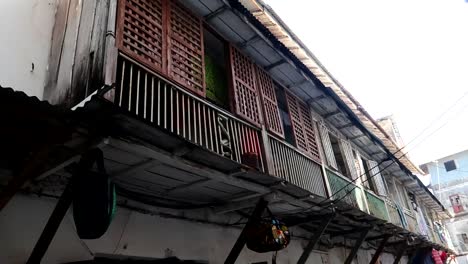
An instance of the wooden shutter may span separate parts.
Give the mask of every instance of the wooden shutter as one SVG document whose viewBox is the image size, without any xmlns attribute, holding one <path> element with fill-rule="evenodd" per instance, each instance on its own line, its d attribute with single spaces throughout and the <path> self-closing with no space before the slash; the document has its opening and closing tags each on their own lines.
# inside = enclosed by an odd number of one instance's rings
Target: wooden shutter
<svg viewBox="0 0 468 264">
<path fill-rule="evenodd" d="M 345 156 L 346 164 L 348 168 L 351 178 L 352 179 L 354 180 L 358 178 L 358 176 L 354 157 L 352 148 L 350 143 L 345 140 L 341 140 L 341 144 L 344 155 Z"/>
<path fill-rule="evenodd" d="M 369 166 L 370 174 L 375 185 L 377 189 L 378 194 L 380 195 L 387 196 L 387 192 L 386 190 L 384 181 L 379 169 L 378 164 L 377 162 L 370 160 L 368 162 Z"/>
<path fill-rule="evenodd" d="M 280 116 L 274 84 L 272 78 L 263 70 L 258 66 L 256 67 L 257 83 L 261 97 L 261 101 L 263 106 L 263 110 L 264 115 L 265 125 L 269 131 L 273 133 L 282 138 L 284 138 L 284 134 L 282 122 Z"/>
<path fill-rule="evenodd" d="M 204 64 L 203 35 L 202 21 L 178 2 L 174 0 L 168 0 L 168 7 L 168 75 L 177 82 L 186 88 L 201 96 L 205 96 Z"/>
<path fill-rule="evenodd" d="M 319 125 L 320 130 L 320 134 L 324 151 L 326 157 L 327 163 L 329 166 L 337 170 L 338 168 L 334 154 L 329 135 L 329 131 L 328 130 L 323 123 Z"/>
<path fill-rule="evenodd" d="M 256 86 L 254 67 L 253 63 L 237 49 L 230 45 L 230 53 L 232 88 L 232 95 L 231 103 L 235 113 L 250 122 L 259 127 L 261 124 L 259 103 L 258 102 L 258 94 Z"/>
<path fill-rule="evenodd" d="M 310 154 L 311 157 L 320 163 L 320 158 L 314 125 L 308 106 L 295 96 L 287 92 L 286 93 L 286 99 L 288 106 L 289 111 L 291 118 L 293 129 L 296 142 L 298 148 Z"/>
<path fill-rule="evenodd" d="M 120 0 L 118 4 L 117 33 L 117 45 L 119 50 L 139 62 L 151 69 L 163 73 L 166 71 L 166 33 L 164 24 L 165 18 L 164 9 L 162 0 Z"/>
</svg>

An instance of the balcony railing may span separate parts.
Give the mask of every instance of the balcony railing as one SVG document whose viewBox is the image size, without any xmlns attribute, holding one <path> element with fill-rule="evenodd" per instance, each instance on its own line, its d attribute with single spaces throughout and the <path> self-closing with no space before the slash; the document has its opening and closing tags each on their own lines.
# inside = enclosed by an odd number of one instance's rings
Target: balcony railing
<svg viewBox="0 0 468 264">
<path fill-rule="evenodd" d="M 420 233 L 418 229 L 417 222 L 416 218 L 412 212 L 407 209 L 404 208 L 403 210 L 404 212 L 407 224 L 407 229 L 412 232 L 416 233 Z"/>
<path fill-rule="evenodd" d="M 361 188 L 353 183 L 349 180 L 335 173 L 330 170 L 327 170 L 327 175 L 332 195 L 332 199 L 337 200 L 341 200 L 345 202 L 350 205 L 360 209 L 363 211 L 367 211 L 365 207 L 364 201 Z"/>
<path fill-rule="evenodd" d="M 389 216 L 385 203 L 385 201 L 381 198 L 370 192 L 366 190 L 365 189 L 365 193 L 370 214 L 384 220 L 389 221 Z"/>
<path fill-rule="evenodd" d="M 385 202 L 387 209 L 389 218 L 389 222 L 393 223 L 393 224 L 398 226 L 403 227 L 401 219 L 400 214 L 397 207 L 393 201 L 386 199 Z"/>
<path fill-rule="evenodd" d="M 271 174 L 286 180 L 300 187 L 320 196 L 326 197 L 326 194 L 323 176 L 321 166 L 309 158 L 292 147 L 270 136 L 269 141 L 273 161 Z"/>
<path fill-rule="evenodd" d="M 118 60 L 116 96 L 115 101 L 119 106 L 157 126 L 184 138 L 189 141 L 236 162 L 249 165 L 263 171 L 264 165 L 262 159 L 260 137 L 260 130 L 237 118 L 226 111 L 189 93 L 140 65 L 121 55 Z"/>
</svg>

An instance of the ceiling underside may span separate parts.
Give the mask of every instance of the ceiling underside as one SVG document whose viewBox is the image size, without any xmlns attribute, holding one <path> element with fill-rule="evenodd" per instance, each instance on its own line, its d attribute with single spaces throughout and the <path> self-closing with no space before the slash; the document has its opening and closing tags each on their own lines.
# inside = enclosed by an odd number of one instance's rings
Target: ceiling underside
<svg viewBox="0 0 468 264">
<path fill-rule="evenodd" d="M 390 153 L 397 153 L 397 157 L 404 155 L 398 149 L 392 140 L 380 129 L 376 127 L 375 122 L 363 113 L 360 106 L 356 104 L 342 88 L 335 84 L 327 72 L 322 69 L 320 64 L 292 40 L 290 36 L 264 12 L 252 12 L 259 21 L 268 26 L 268 30 L 288 48 L 326 87 L 332 88 L 334 93 L 350 108 L 363 124 L 367 131 L 363 131 L 343 108 L 336 103 L 336 99 L 325 92 L 302 70 L 297 67 L 287 55 L 277 49 L 274 43 L 261 32 L 240 12 L 230 7 L 229 1 L 217 0 L 191 0 L 182 2 L 198 15 L 204 17 L 206 22 L 223 35 L 229 41 L 233 43 L 258 64 L 268 71 L 274 79 L 310 105 L 324 120 L 335 128 L 358 148 L 364 152 L 371 159 L 381 162 L 388 158 Z M 384 165 L 389 175 L 397 177 L 414 192 L 418 194 L 430 208 L 440 212 L 443 211 L 441 206 L 427 191 L 423 189 L 415 176 L 410 176 L 407 172 L 408 168 L 413 171 L 420 171 L 417 167 L 403 156 L 401 160 L 406 168 L 402 168 L 400 164 L 393 162 L 389 165 Z M 241 1 L 250 11 L 260 8 L 252 1 Z M 369 131 L 378 137 L 387 149 L 368 136 Z"/>
</svg>

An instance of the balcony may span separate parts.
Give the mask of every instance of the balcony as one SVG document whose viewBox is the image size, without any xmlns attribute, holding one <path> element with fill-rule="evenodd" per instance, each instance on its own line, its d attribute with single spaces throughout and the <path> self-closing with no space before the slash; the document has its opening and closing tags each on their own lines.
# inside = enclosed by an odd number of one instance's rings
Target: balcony
<svg viewBox="0 0 468 264">
<path fill-rule="evenodd" d="M 321 197 L 327 196 L 321 165 L 284 141 L 238 118 L 229 112 L 189 92 L 161 76 L 142 66 L 124 55 L 120 55 L 118 60 L 117 73 L 117 84 L 114 101 L 119 107 L 144 120 L 152 126 L 168 132 L 173 136 L 179 137 L 230 160 L 261 173 L 266 173 L 288 182 L 308 192 Z M 263 150 L 268 148 L 268 154 Z M 270 159 L 265 159 L 266 155 Z"/>
<path fill-rule="evenodd" d="M 403 226 L 398 208 L 394 202 L 388 199 L 385 199 L 385 202 L 386 208 L 388 212 L 388 217 L 389 217 L 388 221 L 395 225 L 400 226 L 398 227 L 403 227 Z"/>
<path fill-rule="evenodd" d="M 407 224 L 407 229 L 412 232 L 416 233 L 420 233 L 418 227 L 416 218 L 414 214 L 409 210 L 405 208 L 403 208 L 403 209 Z"/>
<path fill-rule="evenodd" d="M 161 128 L 197 145 L 238 163 L 250 166 L 260 171 L 264 171 L 260 138 L 260 130 L 237 118 L 228 112 L 191 94 L 134 62 L 122 56 L 118 61 L 118 83 L 114 102 L 120 107 L 152 124 L 153 126 Z"/>
<path fill-rule="evenodd" d="M 272 168 L 270 168 L 270 173 L 275 176 L 281 178 L 315 194 L 326 197 L 324 181 L 322 174 L 321 165 L 318 164 L 310 158 L 297 150 L 293 147 L 270 135 L 269 136 L 269 144 L 271 148 L 272 162 Z"/>
<path fill-rule="evenodd" d="M 353 183 L 348 179 L 328 169 L 326 170 L 331 192 L 333 194 L 332 199 L 335 200 L 340 200 L 353 207 L 358 208 L 363 211 L 367 212 L 363 195 L 361 187 L 360 187 Z"/>
<path fill-rule="evenodd" d="M 364 191 L 366 196 L 369 212 L 370 214 L 374 216 L 384 220 L 389 221 L 390 217 L 386 207 L 385 201 L 381 198 L 367 190 Z"/>
</svg>

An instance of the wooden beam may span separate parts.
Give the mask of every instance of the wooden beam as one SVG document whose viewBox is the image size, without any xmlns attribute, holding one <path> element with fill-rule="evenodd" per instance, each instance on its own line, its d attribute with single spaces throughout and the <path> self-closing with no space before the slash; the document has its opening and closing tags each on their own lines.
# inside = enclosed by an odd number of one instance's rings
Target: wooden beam
<svg viewBox="0 0 468 264">
<path fill-rule="evenodd" d="M 391 235 L 385 235 L 385 236 L 381 241 L 378 248 L 376 250 L 369 264 L 376 264 L 388 240 L 390 239 Z"/>
<path fill-rule="evenodd" d="M 322 236 L 330 222 L 332 221 L 336 214 L 332 214 L 327 217 L 324 217 L 321 222 L 318 228 L 314 233 L 313 236 L 307 245 L 299 259 L 297 263 L 300 264 L 305 264 L 312 251 L 319 241 L 321 236 Z"/>
<path fill-rule="evenodd" d="M 73 195 L 72 191 L 71 180 L 67 185 L 61 196 L 44 229 L 35 246 L 26 264 L 35 264 L 40 263 L 57 231 L 66 213 L 72 202 Z"/>
<path fill-rule="evenodd" d="M 395 257 L 395 259 L 393 263 L 394 264 L 398 264 L 400 261 L 406 249 L 407 245 L 407 240 L 403 241 L 405 242 L 402 242 L 399 248 Z"/>
<path fill-rule="evenodd" d="M 361 231 L 360 237 L 356 240 L 355 244 L 348 256 L 344 264 L 351 264 L 359 249 L 363 242 L 364 242 L 367 235 L 371 229 L 369 228 L 367 229 L 363 229 L 365 230 Z"/>
<path fill-rule="evenodd" d="M 209 20 L 214 18 L 220 14 L 221 13 L 227 10 L 228 7 L 225 5 L 222 6 L 210 13 L 204 16 L 205 21 L 209 21 Z"/>
<path fill-rule="evenodd" d="M 271 64 L 264 67 L 265 70 L 268 71 L 282 64 L 286 63 L 287 62 L 283 59 L 281 59 Z"/>
<path fill-rule="evenodd" d="M 264 211 L 267 206 L 268 202 L 261 198 L 257 204 L 253 212 L 248 221 L 238 238 L 226 259 L 224 263 L 227 264 L 234 264 L 243 248 L 247 241 L 247 231 L 250 226 L 251 225 L 260 218 Z"/>
<path fill-rule="evenodd" d="M 72 181 L 69 181 L 50 217 L 29 258 L 26 264 L 35 264 L 40 263 L 55 235 L 72 202 L 73 198 Z M 83 155 L 78 165 L 73 173 L 73 177 L 80 177 L 80 174 L 89 170 L 96 161 L 100 171 L 104 172 L 103 154 L 101 150 L 97 149 L 93 149 Z"/>
<path fill-rule="evenodd" d="M 323 118 L 327 119 L 331 117 L 339 114 L 342 113 L 340 110 L 336 110 L 331 112 L 330 112 L 323 115 Z"/>
</svg>

